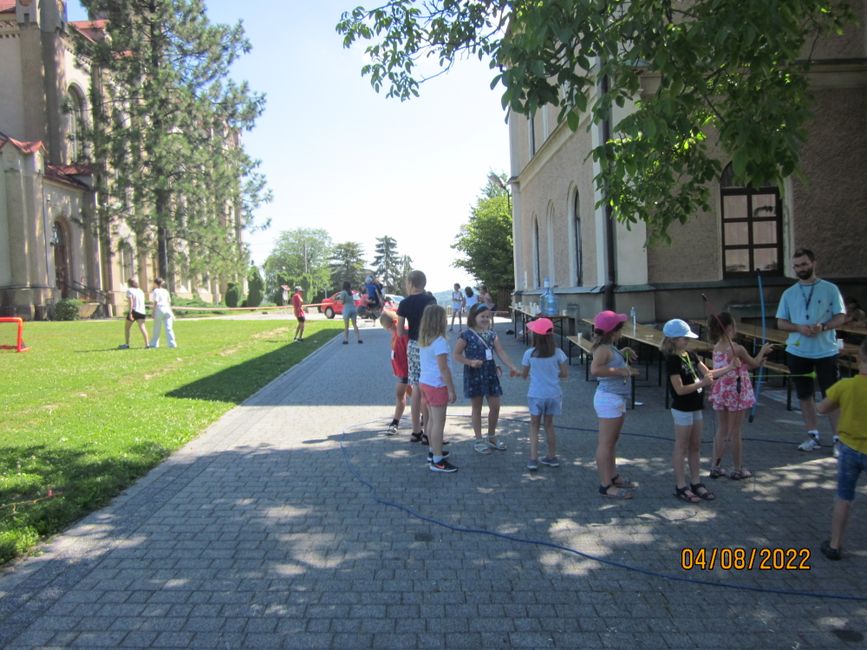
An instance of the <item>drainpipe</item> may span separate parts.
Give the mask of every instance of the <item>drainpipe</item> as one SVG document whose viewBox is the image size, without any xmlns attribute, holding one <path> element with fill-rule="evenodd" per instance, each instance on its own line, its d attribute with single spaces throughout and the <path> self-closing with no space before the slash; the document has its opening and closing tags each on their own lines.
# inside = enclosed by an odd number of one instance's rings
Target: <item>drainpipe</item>
<svg viewBox="0 0 867 650">
<path fill-rule="evenodd" d="M 615 226 L 612 208 L 606 182 L 603 186 L 603 196 L 605 203 L 605 241 L 607 276 L 603 296 L 604 309 L 615 310 L 614 292 L 616 285 L 616 259 L 615 236 Z M 607 143 L 611 137 L 611 110 L 610 107 L 601 125 L 603 143 Z M 607 74 L 602 76 L 601 87 L 603 95 L 609 91 L 609 79 Z"/>
</svg>

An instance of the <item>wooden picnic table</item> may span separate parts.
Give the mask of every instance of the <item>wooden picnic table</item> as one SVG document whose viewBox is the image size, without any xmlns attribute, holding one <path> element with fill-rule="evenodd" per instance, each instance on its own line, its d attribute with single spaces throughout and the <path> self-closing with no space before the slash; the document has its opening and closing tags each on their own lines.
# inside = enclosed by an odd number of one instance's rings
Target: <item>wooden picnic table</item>
<svg viewBox="0 0 867 650">
<path fill-rule="evenodd" d="M 785 345 L 788 338 L 789 332 L 772 328 L 765 328 L 764 337 L 761 326 L 747 323 L 738 323 L 737 328 L 737 334 L 743 337 L 760 341 L 764 340 L 776 344 Z M 844 357 L 856 357 L 859 345 L 844 342 L 843 347 L 839 352 L 839 356 Z"/>
<path fill-rule="evenodd" d="M 542 317 L 550 319 L 559 330 L 560 336 L 560 348 L 565 350 L 564 346 L 566 342 L 566 329 L 572 317 L 560 314 L 556 315 L 546 315 L 542 313 L 533 313 L 525 308 L 519 308 L 513 305 L 511 308 L 513 316 L 513 325 L 516 339 L 521 331 L 524 344 L 528 344 L 528 337 L 526 325 L 529 321 Z M 520 328 L 518 324 L 520 320 Z"/>
<path fill-rule="evenodd" d="M 625 322 L 621 332 L 622 338 L 647 346 L 656 352 L 659 366 L 658 371 L 658 385 L 662 386 L 662 380 L 664 361 L 662 350 L 662 344 L 665 337 L 662 332 L 654 327 L 638 323 L 634 326 L 629 322 Z M 699 354 L 708 354 L 712 352 L 713 346 L 707 342 L 697 339 L 690 339 L 688 349 Z M 593 320 L 583 318 L 582 322 L 593 328 Z M 647 367 L 649 373 L 649 359 Z"/>
</svg>

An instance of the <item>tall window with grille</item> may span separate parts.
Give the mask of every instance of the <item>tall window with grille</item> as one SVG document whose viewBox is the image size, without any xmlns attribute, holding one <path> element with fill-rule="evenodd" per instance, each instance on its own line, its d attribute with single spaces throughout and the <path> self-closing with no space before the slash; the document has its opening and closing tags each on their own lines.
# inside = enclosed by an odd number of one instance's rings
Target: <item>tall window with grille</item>
<svg viewBox="0 0 867 650">
<path fill-rule="evenodd" d="M 722 245 L 724 278 L 747 276 L 759 271 L 767 274 L 778 275 L 782 273 L 782 205 L 778 188 L 769 184 L 757 188 L 734 185 L 732 169 L 730 163 L 722 172 L 720 184 L 722 215 Z"/>
</svg>

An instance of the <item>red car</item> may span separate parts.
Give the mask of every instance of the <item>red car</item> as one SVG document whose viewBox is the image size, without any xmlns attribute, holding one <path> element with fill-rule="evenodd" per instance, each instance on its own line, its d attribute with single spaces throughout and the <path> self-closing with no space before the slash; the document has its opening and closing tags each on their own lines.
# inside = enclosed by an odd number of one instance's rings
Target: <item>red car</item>
<svg viewBox="0 0 867 650">
<path fill-rule="evenodd" d="M 322 300 L 322 304 L 318 308 L 320 313 L 324 313 L 328 319 L 332 319 L 336 315 L 342 315 L 344 305 L 340 298 L 342 290 Z M 360 316 L 363 317 L 367 310 L 367 304 L 366 297 L 353 290 L 353 296 L 355 304 Z"/>
</svg>

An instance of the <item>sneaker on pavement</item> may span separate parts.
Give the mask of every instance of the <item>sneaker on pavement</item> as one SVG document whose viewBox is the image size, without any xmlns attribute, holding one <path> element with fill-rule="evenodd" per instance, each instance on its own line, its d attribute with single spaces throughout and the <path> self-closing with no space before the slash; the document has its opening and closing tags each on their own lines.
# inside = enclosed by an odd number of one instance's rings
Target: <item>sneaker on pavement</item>
<svg viewBox="0 0 867 650">
<path fill-rule="evenodd" d="M 541 458 L 539 462 L 544 465 L 552 467 L 559 467 L 560 465 L 559 459 L 555 456 L 556 457 L 545 457 Z"/>
<path fill-rule="evenodd" d="M 430 471 L 434 472 L 445 473 L 452 473 L 457 472 L 458 468 L 452 465 L 445 459 L 442 459 L 439 463 L 435 463 L 431 462 L 429 466 Z"/>
<path fill-rule="evenodd" d="M 817 439 L 812 436 L 798 446 L 798 450 L 806 452 L 813 451 L 820 448 L 821 446 Z"/>
<path fill-rule="evenodd" d="M 429 463 L 433 463 L 433 453 L 429 450 L 427 457 L 427 462 Z M 449 455 L 449 452 L 444 450 L 442 453 L 442 457 L 446 459 Z"/>
<path fill-rule="evenodd" d="M 527 469 L 531 471 L 535 471 L 538 470 L 538 461 L 534 459 L 530 459 L 527 464 Z"/>
<path fill-rule="evenodd" d="M 393 423 L 389 424 L 386 431 L 386 435 L 388 436 L 392 436 L 396 434 L 397 432 L 397 425 Z"/>
<path fill-rule="evenodd" d="M 837 561 L 843 558 L 840 549 L 833 548 L 830 544 L 830 540 L 825 540 L 821 545 L 820 549 L 823 555 L 830 560 Z"/>
<path fill-rule="evenodd" d="M 474 444 L 474 450 L 480 454 L 487 455 L 491 453 L 492 451 L 487 442 L 483 440 L 477 440 Z"/>
</svg>

